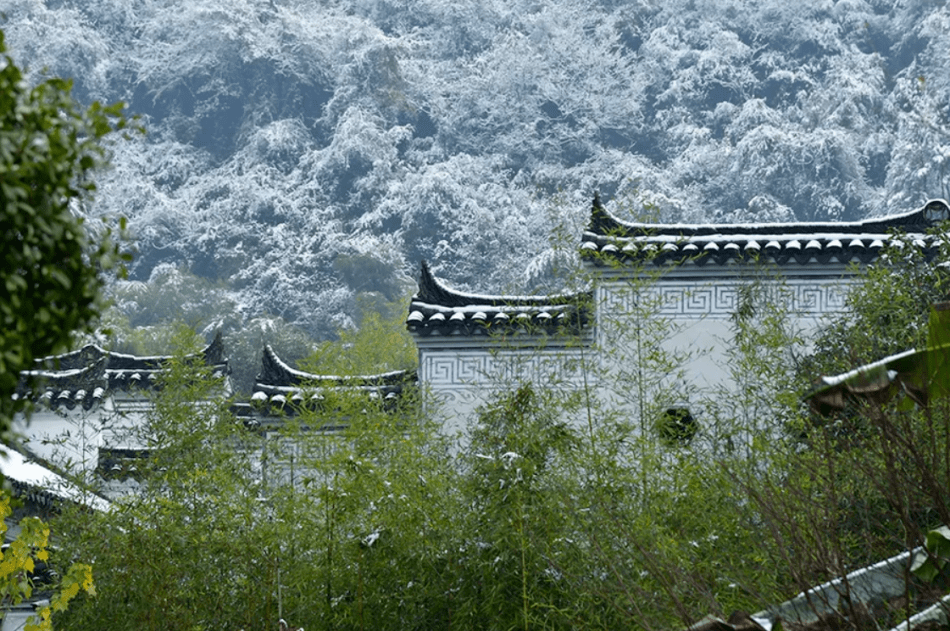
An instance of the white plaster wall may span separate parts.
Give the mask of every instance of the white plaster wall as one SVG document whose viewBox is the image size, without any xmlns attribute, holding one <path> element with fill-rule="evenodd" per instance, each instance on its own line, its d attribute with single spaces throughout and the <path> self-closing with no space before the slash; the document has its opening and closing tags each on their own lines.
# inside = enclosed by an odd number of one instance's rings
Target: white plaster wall
<svg viewBox="0 0 950 631">
<path fill-rule="evenodd" d="M 34 616 L 34 612 L 31 607 L 25 606 L 20 606 L 15 609 L 11 608 L 3 612 L 2 622 L 0 622 L 0 631 L 23 631 L 27 622 Z"/>
<path fill-rule="evenodd" d="M 595 297 L 597 312 L 597 346 L 604 359 L 607 373 L 613 364 L 620 371 L 619 362 L 629 361 L 638 343 L 637 320 L 641 321 L 639 343 L 658 345 L 672 358 L 683 358 L 682 366 L 687 381 L 699 388 L 707 389 L 728 384 L 728 352 L 734 336 L 732 318 L 737 309 L 741 287 L 752 282 L 744 278 L 734 276 L 710 280 L 700 279 L 662 279 L 641 288 L 621 281 L 608 281 L 598 286 Z M 789 330 L 797 332 L 807 339 L 831 316 L 845 310 L 849 278 L 786 278 L 759 280 L 752 290 L 765 293 L 787 315 Z"/>
<path fill-rule="evenodd" d="M 20 436 L 25 447 L 38 456 L 59 467 L 68 468 L 74 472 L 94 470 L 98 463 L 98 451 L 101 432 L 100 415 L 108 412 L 101 406 L 97 406 L 88 411 L 78 408 L 71 411 L 62 409 L 54 410 L 38 406 L 28 420 L 21 413 L 14 418 L 13 429 Z"/>
<path fill-rule="evenodd" d="M 97 469 L 100 449 L 141 449 L 147 445 L 142 431 L 151 405 L 144 397 L 130 398 L 108 398 L 88 411 L 79 406 L 72 410 L 61 407 L 53 409 L 40 405 L 35 408 L 28 419 L 19 413 L 14 419 L 13 428 L 27 449 L 53 465 L 76 474 L 93 472 Z"/>
<path fill-rule="evenodd" d="M 419 374 L 420 382 L 427 391 L 428 411 L 442 420 L 443 432 L 448 436 L 464 438 L 477 418 L 477 410 L 495 395 L 512 390 L 524 383 L 532 383 L 539 387 L 577 390 L 585 384 L 584 368 L 591 359 L 583 348 L 569 348 L 538 345 L 513 349 L 502 338 L 490 339 L 482 338 L 481 347 L 453 347 L 441 344 L 439 339 L 428 338 L 425 342 L 420 342 L 420 359 Z"/>
<path fill-rule="evenodd" d="M 801 270 L 795 278 L 771 273 L 753 274 L 729 267 L 720 270 L 677 268 L 648 283 L 614 274 L 601 278 L 596 288 L 593 343 L 570 348 L 528 344 L 522 339 L 518 348 L 500 338 L 417 337 L 420 356 L 419 380 L 429 393 L 430 412 L 441 418 L 447 436 L 464 435 L 476 418 L 478 408 L 498 392 L 528 381 L 543 387 L 574 388 L 591 387 L 606 404 L 621 410 L 635 406 L 638 393 L 635 383 L 638 362 L 652 353 L 646 369 L 658 369 L 662 358 L 672 360 L 668 374 L 659 375 L 657 389 L 670 400 L 650 400 L 654 407 L 691 406 L 690 393 L 702 392 L 707 398 L 719 388 L 735 388 L 727 365 L 733 337 L 731 318 L 737 308 L 741 286 L 754 282 L 757 291 L 764 291 L 788 313 L 788 326 L 808 339 L 828 317 L 845 309 L 848 288 L 853 276 L 846 268 L 828 269 Z"/>
<path fill-rule="evenodd" d="M 148 447 L 148 440 L 145 429 L 148 425 L 148 415 L 153 408 L 153 404 L 148 397 L 143 395 L 131 396 L 120 393 L 111 402 L 111 414 L 102 416 L 102 435 L 101 444 L 103 448 L 120 449 L 144 449 Z"/>
<path fill-rule="evenodd" d="M 808 341 L 827 320 L 847 308 L 846 297 L 854 276 L 846 270 L 784 277 L 775 274 L 745 275 L 731 271 L 712 278 L 687 268 L 682 274 L 670 273 L 647 285 L 617 277 L 603 279 L 596 289 L 597 329 L 597 348 L 603 360 L 603 380 L 600 391 L 606 401 L 615 401 L 615 409 L 649 425 L 667 408 L 688 408 L 701 427 L 719 426 L 720 421 L 743 413 L 728 406 L 738 404 L 732 395 L 740 393 L 730 362 L 734 338 L 733 318 L 745 287 L 770 299 L 777 309 L 785 314 L 785 328 L 805 342 L 799 352 L 807 352 Z M 642 361 L 645 376 L 641 378 L 636 372 L 637 361 Z M 642 407 L 638 397 L 643 392 Z"/>
</svg>

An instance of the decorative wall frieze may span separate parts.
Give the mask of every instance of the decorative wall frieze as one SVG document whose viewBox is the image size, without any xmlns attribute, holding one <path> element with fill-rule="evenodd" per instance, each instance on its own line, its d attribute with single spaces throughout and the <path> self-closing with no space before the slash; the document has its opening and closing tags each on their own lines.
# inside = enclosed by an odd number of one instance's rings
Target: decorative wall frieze
<svg viewBox="0 0 950 631">
<path fill-rule="evenodd" d="M 567 351 L 547 353 L 496 353 L 472 351 L 448 351 L 443 353 L 430 351 L 422 356 L 420 367 L 420 380 L 439 393 L 445 388 L 466 389 L 503 388 L 507 385 L 514 385 L 527 381 L 543 383 L 549 385 L 561 384 L 575 387 L 584 384 L 585 356 L 579 351 Z"/>
<path fill-rule="evenodd" d="M 639 291 L 634 291 L 619 284 L 601 286 L 597 298 L 602 312 L 618 320 L 637 315 L 663 317 L 673 319 L 693 319 L 703 317 L 728 318 L 736 312 L 742 288 L 753 286 L 742 282 L 709 284 L 689 282 L 672 282 L 666 281 L 654 284 Z M 765 282 L 752 289 L 795 317 L 815 317 L 844 311 L 847 305 L 846 301 L 849 285 L 845 280 L 803 280 L 791 279 L 780 282 Z"/>
</svg>

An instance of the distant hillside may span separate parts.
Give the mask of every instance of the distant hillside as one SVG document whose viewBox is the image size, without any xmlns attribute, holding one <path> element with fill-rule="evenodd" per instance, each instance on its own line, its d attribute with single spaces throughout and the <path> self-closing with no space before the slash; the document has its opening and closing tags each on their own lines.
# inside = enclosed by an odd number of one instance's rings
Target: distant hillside
<svg viewBox="0 0 950 631">
<path fill-rule="evenodd" d="M 467 289 L 528 291 L 551 283 L 552 227 L 575 239 L 596 188 L 623 214 L 645 199 L 657 203 L 662 219 L 691 221 L 856 219 L 908 210 L 928 198 L 950 196 L 946 171 L 950 161 L 950 8 L 933 0 L 832 0 L 743 2 L 724 0 L 539 1 L 531 0 L 205 0 L 197 3 L 162 0 L 7 0 L 2 25 L 14 58 L 34 71 L 72 77 L 80 100 L 126 100 L 149 130 L 148 136 L 116 143 L 113 170 L 104 176 L 98 202 L 88 213 L 126 215 L 138 239 L 134 292 L 168 291 L 169 265 L 201 278 L 239 326 L 258 316 L 279 317 L 322 338 L 356 320 L 358 296 L 383 302 L 401 297 L 421 258 L 428 259 L 439 275 Z"/>
</svg>

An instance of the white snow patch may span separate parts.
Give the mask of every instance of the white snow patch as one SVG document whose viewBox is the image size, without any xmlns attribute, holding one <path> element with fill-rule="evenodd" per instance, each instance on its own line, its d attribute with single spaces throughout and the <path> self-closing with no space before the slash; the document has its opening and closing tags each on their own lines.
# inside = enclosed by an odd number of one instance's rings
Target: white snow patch
<svg viewBox="0 0 950 631">
<path fill-rule="evenodd" d="M 101 511 L 107 511 L 111 506 L 110 502 L 90 492 L 83 490 L 78 486 L 37 463 L 28 461 L 22 454 L 4 446 L 0 446 L 0 472 L 6 478 L 47 491 L 59 497 L 87 505 Z"/>
</svg>

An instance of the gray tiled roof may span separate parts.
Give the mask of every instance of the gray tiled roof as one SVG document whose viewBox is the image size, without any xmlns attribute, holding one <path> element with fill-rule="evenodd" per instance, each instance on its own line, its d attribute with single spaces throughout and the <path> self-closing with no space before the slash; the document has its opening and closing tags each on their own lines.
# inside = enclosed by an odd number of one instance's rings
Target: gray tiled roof
<svg viewBox="0 0 950 631">
<path fill-rule="evenodd" d="M 539 296 L 484 295 L 461 292 L 450 288 L 432 274 L 427 263 L 422 261 L 418 292 L 412 297 L 406 322 L 408 330 L 418 335 L 478 335 L 496 331 L 508 331 L 516 329 L 539 332 L 564 331 L 579 332 L 589 321 L 592 302 L 592 292 Z"/>
<path fill-rule="evenodd" d="M 79 350 L 38 360 L 34 370 L 23 372 L 15 396 L 25 398 L 52 408 L 64 407 L 71 410 L 81 405 L 86 411 L 99 404 L 109 393 L 119 391 L 125 392 L 153 388 L 159 375 L 170 356 L 137 356 L 107 351 L 96 345 L 88 345 Z M 223 342 L 219 333 L 209 345 L 194 355 L 213 368 L 215 376 L 222 376 L 231 373 L 228 361 L 224 356 Z"/>
<path fill-rule="evenodd" d="M 941 221 L 950 220 L 950 207 L 944 200 L 931 200 L 919 209 L 895 216 L 852 222 L 705 225 L 699 224 L 652 224 L 621 221 L 607 212 L 595 194 L 589 226 L 583 234 L 580 250 L 582 256 L 597 263 L 611 261 L 651 262 L 657 265 L 688 262 L 701 266 L 712 263 L 722 265 L 735 261 L 763 259 L 782 265 L 797 265 L 859 262 L 865 264 L 874 260 L 883 248 L 894 242 L 894 231 L 906 233 L 903 243 L 909 241 L 930 256 L 936 253 L 935 239 L 926 232 Z"/>
<path fill-rule="evenodd" d="M 239 404 L 234 407 L 234 412 L 240 416 L 250 416 L 259 413 L 294 413 L 302 406 L 319 406 L 330 391 L 338 393 L 363 394 L 370 400 L 377 400 L 386 404 L 395 403 L 407 388 L 417 381 L 416 372 L 403 370 L 371 375 L 354 376 L 318 375 L 294 369 L 282 361 L 270 345 L 264 347 L 261 371 L 256 380 L 249 405 Z"/>
<path fill-rule="evenodd" d="M 0 449 L 0 475 L 11 484 L 14 495 L 42 510 L 51 509 L 65 501 L 75 502 L 99 510 L 108 510 L 109 502 L 97 494 L 90 492 L 86 489 L 78 486 L 50 468 L 49 464 L 33 456 L 4 445 Z"/>
</svg>

